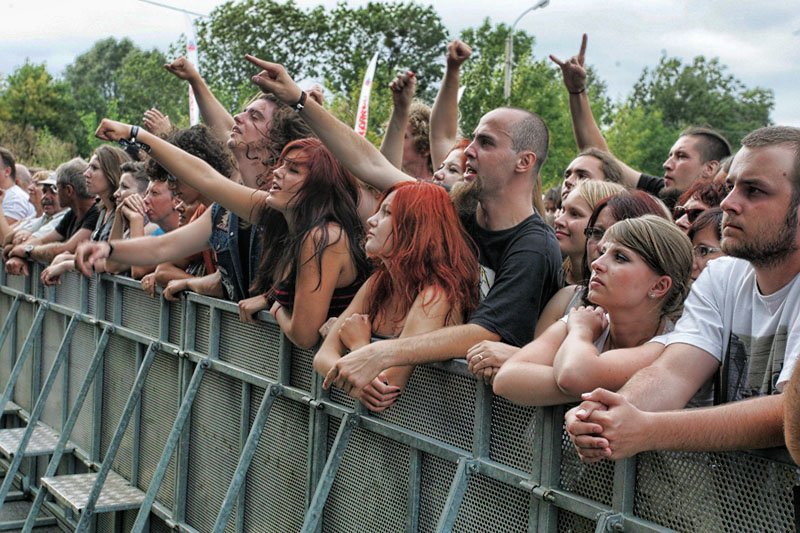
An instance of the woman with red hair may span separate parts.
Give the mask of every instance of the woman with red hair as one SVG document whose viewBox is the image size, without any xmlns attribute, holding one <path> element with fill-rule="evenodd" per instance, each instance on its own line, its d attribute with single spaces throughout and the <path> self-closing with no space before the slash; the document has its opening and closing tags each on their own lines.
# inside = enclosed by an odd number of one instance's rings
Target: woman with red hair
<svg viewBox="0 0 800 533">
<path fill-rule="evenodd" d="M 466 156 L 465 151 L 467 147 L 471 143 L 471 139 L 463 138 L 453 146 L 438 169 L 433 173 L 433 183 L 443 185 L 448 188 L 453 186 L 457 182 L 463 180 L 463 176 L 466 163 Z"/>
<path fill-rule="evenodd" d="M 462 323 L 478 305 L 478 263 L 470 240 L 461 225 L 446 191 L 439 186 L 423 182 L 403 182 L 390 187 L 383 195 L 377 212 L 369 219 L 365 249 L 375 262 L 375 271 L 358 292 L 346 310 L 336 321 L 314 359 L 314 368 L 324 377 L 344 354 L 370 343 L 372 337 L 383 338 L 407 337 L 424 333 L 446 326 Z M 363 389 L 360 399 L 372 411 L 383 411 L 396 401 L 413 371 L 413 365 L 389 368 Z"/>
</svg>

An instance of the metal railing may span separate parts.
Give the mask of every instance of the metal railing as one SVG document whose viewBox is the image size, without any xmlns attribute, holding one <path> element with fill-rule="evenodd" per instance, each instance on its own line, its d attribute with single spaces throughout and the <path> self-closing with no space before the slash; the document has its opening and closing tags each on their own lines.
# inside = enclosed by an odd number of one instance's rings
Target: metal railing
<svg viewBox="0 0 800 533">
<path fill-rule="evenodd" d="M 88 279 L 69 273 L 55 289 L 38 284 L 38 267 L 29 278 L 0 275 L 0 334 L 7 330 L 0 352 L 0 385 L 6 385 L 35 315 L 42 313 L 41 331 L 21 369 L 11 399 L 22 408 L 23 421 L 34 410 L 45 374 L 54 362 L 66 333 L 69 352 L 40 408 L 39 421 L 57 432 L 62 431 L 102 335 L 106 353 L 69 438 L 74 451 L 58 463 L 58 473 L 113 471 L 147 494 L 142 508 L 83 517 L 95 531 L 273 532 L 521 531 L 788 531 L 794 528 L 793 490 L 798 472 L 784 449 L 753 453 L 647 453 L 628 460 L 585 465 L 579 462 L 563 432 L 563 408 L 526 408 L 505 401 L 470 375 L 463 360 L 417 367 L 399 404 L 383 414 L 372 414 L 338 390 L 326 393 L 312 367 L 313 352 L 293 347 L 266 312 L 257 326 L 240 323 L 236 304 L 189 293 L 176 303 L 146 296 L 135 281 L 114 275 Z M 27 458 L 19 462 L 18 483 L 37 496 L 48 458 Z M 153 363 L 126 423 L 119 425 L 143 359 Z M 44 506 L 64 524 L 76 527 L 81 517 L 48 501 Z"/>
</svg>

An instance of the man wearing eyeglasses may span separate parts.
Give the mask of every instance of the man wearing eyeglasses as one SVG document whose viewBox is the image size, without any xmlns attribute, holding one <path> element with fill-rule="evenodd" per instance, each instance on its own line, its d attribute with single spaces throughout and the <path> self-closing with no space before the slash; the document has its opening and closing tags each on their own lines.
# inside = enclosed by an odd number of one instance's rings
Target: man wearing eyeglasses
<svg viewBox="0 0 800 533">
<path fill-rule="evenodd" d="M 40 217 L 21 221 L 4 237 L 4 246 L 11 244 L 19 244 L 31 238 L 40 238 L 56 228 L 58 224 L 67 211 L 66 207 L 61 207 L 57 191 L 57 185 L 55 173 L 51 173 L 47 178 L 31 185 L 30 192 L 33 187 L 40 189 L 41 193 L 40 200 L 43 213 Z"/>
<path fill-rule="evenodd" d="M 78 157 L 59 166 L 56 172 L 56 191 L 61 206 L 65 206 L 71 208 L 63 216 L 55 228 L 40 238 L 31 238 L 14 246 L 8 254 L 9 258 L 6 262 L 6 271 L 13 275 L 28 275 L 27 260 L 33 260 L 48 263 L 57 255 L 63 252 L 74 252 L 80 242 L 89 239 L 96 224 L 99 213 L 95 205 L 95 198 L 86 188 L 86 178 L 82 175 L 87 166 L 86 162 Z"/>
</svg>

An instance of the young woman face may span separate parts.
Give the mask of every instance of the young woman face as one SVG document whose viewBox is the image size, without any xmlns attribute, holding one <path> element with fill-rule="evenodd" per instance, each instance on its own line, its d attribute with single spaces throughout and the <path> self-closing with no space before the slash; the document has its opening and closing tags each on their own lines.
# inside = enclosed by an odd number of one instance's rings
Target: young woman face
<svg viewBox="0 0 800 533">
<path fill-rule="evenodd" d="M 725 255 L 720 248 L 720 242 L 713 224 L 710 224 L 695 233 L 692 240 L 693 252 L 693 268 L 691 276 L 691 280 L 696 280 L 709 261 Z"/>
<path fill-rule="evenodd" d="M 662 276 L 654 272 L 635 251 L 625 246 L 614 242 L 609 242 L 604 238 L 600 243 L 601 256 L 591 263 L 592 273 L 588 288 L 588 297 L 594 303 L 603 307 L 609 311 L 624 308 L 631 308 L 645 300 L 650 299 L 650 295 Z"/>
<path fill-rule="evenodd" d="M 610 210 L 606 206 L 600 211 L 593 227 L 596 231 L 596 235 L 586 238 L 586 250 L 587 255 L 586 259 L 590 264 L 601 256 L 600 247 L 601 235 L 612 225 L 617 222 Z"/>
<path fill-rule="evenodd" d="M 463 150 L 459 149 L 453 149 L 448 155 L 442 164 L 433 176 L 433 182 L 439 184 L 450 186 L 462 179 L 464 170 L 462 164 Z"/>
<path fill-rule="evenodd" d="M 308 166 L 304 163 L 301 150 L 290 150 L 282 160 L 280 165 L 273 173 L 272 183 L 266 201 L 266 205 L 283 213 L 287 213 L 293 208 L 296 201 L 296 195 L 305 182 L 308 176 Z"/>
<path fill-rule="evenodd" d="M 110 192 L 110 183 L 103 172 L 100 166 L 99 160 L 96 155 L 93 155 L 90 161 L 87 170 L 83 173 L 86 179 L 87 189 L 90 194 L 101 195 Z"/>
<path fill-rule="evenodd" d="M 130 172 L 125 172 L 120 177 L 119 186 L 113 194 L 116 204 L 119 205 L 125 198 L 138 191 L 136 180 Z"/>
<path fill-rule="evenodd" d="M 563 213 L 554 222 L 555 235 L 559 243 L 560 249 L 563 255 L 573 256 L 582 254 L 585 248 L 586 240 L 584 232 L 592 212 L 592 208 L 578 192 L 577 190 L 573 190 L 567 197 L 564 203 Z"/>
<path fill-rule="evenodd" d="M 393 192 L 385 198 L 377 212 L 367 220 L 367 229 L 365 249 L 368 254 L 373 256 L 380 257 L 387 255 L 393 246 L 392 217 L 391 204 L 396 192 Z"/>
</svg>

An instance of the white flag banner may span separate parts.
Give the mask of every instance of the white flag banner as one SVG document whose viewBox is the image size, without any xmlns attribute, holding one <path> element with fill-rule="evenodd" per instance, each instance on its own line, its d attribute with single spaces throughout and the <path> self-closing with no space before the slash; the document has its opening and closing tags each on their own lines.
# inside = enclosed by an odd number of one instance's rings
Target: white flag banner
<svg viewBox="0 0 800 533">
<path fill-rule="evenodd" d="M 199 64 L 196 40 L 193 23 L 194 19 L 189 14 L 185 14 L 187 30 L 187 41 L 186 56 L 187 60 L 193 64 L 199 72 Z M 189 111 L 190 125 L 195 125 L 199 123 L 199 111 L 192 87 L 189 84 Z"/>
<path fill-rule="evenodd" d="M 370 94 L 378 56 L 378 51 L 373 56 L 368 66 L 365 76 L 360 95 L 356 117 L 355 130 L 360 136 L 365 136 L 367 130 Z"/>
</svg>

